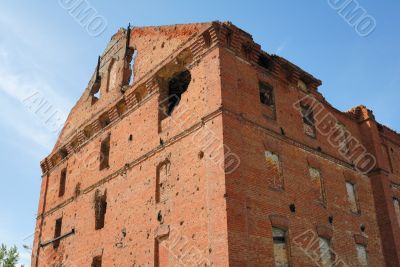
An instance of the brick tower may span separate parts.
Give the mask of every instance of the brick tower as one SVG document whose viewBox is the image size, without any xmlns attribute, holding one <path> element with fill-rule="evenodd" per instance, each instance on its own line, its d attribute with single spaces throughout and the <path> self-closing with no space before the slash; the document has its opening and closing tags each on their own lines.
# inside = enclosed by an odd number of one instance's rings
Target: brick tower
<svg viewBox="0 0 400 267">
<path fill-rule="evenodd" d="M 229 23 L 213 22 L 194 24 L 121 29 L 111 38 L 84 93 L 71 111 L 52 153 L 41 162 L 43 174 L 31 266 L 139 266 L 143 267 L 202 266 L 332 266 L 400 266 L 400 135 L 375 121 L 371 111 L 362 105 L 344 113 L 332 107 L 317 90 L 322 82 L 281 57 L 263 52 L 251 35 Z"/>
</svg>

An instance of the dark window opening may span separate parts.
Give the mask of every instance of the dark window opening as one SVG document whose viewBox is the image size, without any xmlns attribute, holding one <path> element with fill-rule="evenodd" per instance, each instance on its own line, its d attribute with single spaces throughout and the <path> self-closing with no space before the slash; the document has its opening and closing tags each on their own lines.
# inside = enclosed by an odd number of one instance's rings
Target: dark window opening
<svg viewBox="0 0 400 267">
<path fill-rule="evenodd" d="M 109 167 L 109 162 L 110 144 L 110 135 L 108 135 L 108 137 L 101 142 L 100 161 L 100 170 L 102 170 Z"/>
<path fill-rule="evenodd" d="M 179 103 L 182 95 L 187 89 L 191 81 L 191 75 L 190 71 L 186 70 L 177 74 L 169 80 L 168 85 L 168 108 L 167 113 L 169 117 L 172 113 L 174 109 Z"/>
<path fill-rule="evenodd" d="M 204 34 L 203 32 L 203 36 L 204 42 L 206 47 L 210 47 L 212 43 L 212 41 L 211 36 L 209 32 L 205 32 Z"/>
<path fill-rule="evenodd" d="M 59 193 L 59 197 L 63 196 L 65 192 L 66 180 L 67 170 L 66 168 L 62 170 L 60 176 Z"/>
<path fill-rule="evenodd" d="M 95 194 L 95 229 L 98 230 L 104 228 L 106 210 L 107 208 L 107 199 L 106 190 L 103 195 L 101 195 L 99 190 L 97 190 Z"/>
<path fill-rule="evenodd" d="M 126 99 L 123 99 L 119 101 L 116 106 L 117 112 L 119 116 L 122 116 L 127 110 L 127 106 L 125 100 Z"/>
<path fill-rule="evenodd" d="M 258 61 L 258 65 L 266 69 L 270 69 L 272 65 L 272 62 L 271 61 L 266 55 L 262 54 L 259 57 Z"/>
<path fill-rule="evenodd" d="M 107 126 L 111 123 L 108 113 L 109 112 L 106 112 L 100 116 L 99 119 L 100 124 L 101 128 L 105 128 Z"/>
<path fill-rule="evenodd" d="M 274 100 L 273 91 L 273 87 L 267 84 L 260 82 L 259 85 L 260 100 L 262 104 L 264 104 L 268 106 L 274 106 Z"/>
<path fill-rule="evenodd" d="M 92 262 L 91 267 L 101 267 L 102 265 L 102 256 L 97 256 L 93 258 Z"/>
<path fill-rule="evenodd" d="M 313 110 L 307 105 L 301 105 L 301 109 L 303 117 L 303 122 L 308 125 L 310 126 L 314 126 L 315 121 L 314 118 Z"/>
<path fill-rule="evenodd" d="M 60 237 L 61 236 L 62 224 L 62 218 L 58 218 L 60 219 L 57 219 L 55 224 L 54 239 L 56 239 Z M 53 246 L 55 249 L 59 247 L 60 241 L 61 240 L 57 240 L 53 242 Z"/>
</svg>

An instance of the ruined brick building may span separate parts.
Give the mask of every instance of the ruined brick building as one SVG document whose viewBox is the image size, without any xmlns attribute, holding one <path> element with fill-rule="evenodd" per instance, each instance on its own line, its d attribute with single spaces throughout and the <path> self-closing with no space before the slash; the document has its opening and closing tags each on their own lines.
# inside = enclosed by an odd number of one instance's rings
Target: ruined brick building
<svg viewBox="0 0 400 267">
<path fill-rule="evenodd" d="M 251 35 L 229 23 L 209 23 L 121 29 L 111 38 L 85 91 L 71 112 L 52 153 L 41 162 L 43 174 L 31 266 L 219 266 L 332 266 L 400 266 L 400 135 L 377 122 L 370 110 L 362 105 L 344 113 L 331 106 L 318 91 L 321 82 L 297 66 L 278 56 L 266 53 L 253 40 Z"/>
</svg>

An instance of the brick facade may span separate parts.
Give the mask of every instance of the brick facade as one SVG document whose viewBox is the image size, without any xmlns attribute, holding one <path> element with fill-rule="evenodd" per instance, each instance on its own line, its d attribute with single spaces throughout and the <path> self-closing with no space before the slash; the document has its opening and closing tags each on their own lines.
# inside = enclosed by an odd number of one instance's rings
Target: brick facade
<svg viewBox="0 0 400 267">
<path fill-rule="evenodd" d="M 210 23 L 121 29 L 111 39 L 88 86 L 70 114 L 52 153 L 41 162 L 43 174 L 31 266 L 274 266 L 278 259 L 292 266 L 316 266 L 326 259 L 320 255 L 324 245 L 330 248 L 329 259 L 339 266 L 359 266 L 365 247 L 369 266 L 400 266 L 400 207 L 396 207 L 400 198 L 400 135 L 375 121 L 371 111 L 362 105 L 344 113 L 332 107 L 318 91 L 320 81 L 283 58 L 263 52 L 249 34 L 229 23 Z"/>
</svg>

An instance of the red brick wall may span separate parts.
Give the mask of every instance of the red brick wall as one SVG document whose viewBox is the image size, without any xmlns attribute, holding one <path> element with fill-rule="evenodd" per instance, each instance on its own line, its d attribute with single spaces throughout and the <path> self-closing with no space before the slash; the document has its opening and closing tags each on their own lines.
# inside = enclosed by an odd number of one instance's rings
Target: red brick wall
<svg viewBox="0 0 400 267">
<path fill-rule="evenodd" d="M 89 102 L 91 82 L 70 114 L 64 129 L 51 155 L 42 161 L 43 176 L 32 260 L 32 266 L 50 266 L 61 262 L 69 266 L 89 266 L 95 256 L 102 256 L 103 266 L 246 266 L 274 266 L 272 226 L 287 229 L 290 266 L 316 266 L 312 258 L 319 255 L 318 236 L 330 239 L 336 259 L 350 266 L 358 266 L 356 243 L 367 245 L 369 266 L 399 266 L 400 230 L 393 204 L 393 197 L 400 197 L 400 138 L 398 134 L 376 122 L 371 111 L 361 106 L 346 112 L 340 112 L 330 105 L 317 90 L 321 82 L 283 58 L 264 53 L 248 34 L 229 23 L 199 24 L 136 28 L 132 32 L 130 46 L 139 50 L 134 66 L 136 82 L 122 93 L 120 84 L 128 67 L 124 61 L 125 32 L 121 30 L 114 36 L 103 55 L 100 71 L 103 79 L 107 81 L 110 61 L 117 65 L 116 86 L 107 88 L 107 82 L 101 85 L 101 98 L 94 106 Z M 327 113 L 343 125 L 350 135 L 376 159 L 376 165 L 366 174 L 357 168 L 360 164 L 348 155 L 357 151 L 350 145 L 348 154 L 341 153 L 332 141 L 336 135 L 323 135 L 323 126 L 328 126 Z M 162 80 L 185 68 L 191 71 L 191 82 L 171 116 L 161 120 L 159 104 L 166 95 Z M 303 118 L 296 105 L 300 100 L 314 102 L 316 137 L 312 138 L 305 134 Z M 94 198 L 97 190 L 108 193 L 104 229 L 95 230 Z M 259 81 L 274 87 L 274 109 L 260 103 Z M 39 248 L 39 243 L 53 239 L 55 221 L 62 216 L 62 234 L 72 233 L 62 238 L 57 249 L 50 245 Z M 166 163 L 168 173 L 160 203 L 156 202 L 157 170 Z M 110 134 L 109 168 L 99 171 L 101 142 Z M 359 213 L 351 211 L 346 189 L 346 181 L 355 185 Z M 309 167 L 320 171 L 323 198 L 310 176 Z M 60 175 L 63 168 L 67 168 L 65 196 L 58 197 Z M 112 123 L 101 130 L 97 118 L 106 111 Z M 129 112 L 119 115 L 115 105 L 123 98 Z M 85 138 L 82 129 L 89 124 L 95 127 L 94 137 Z M 64 146 L 68 152 L 67 158 L 56 161 L 52 160 Z M 274 161 L 266 162 L 265 150 L 280 158 L 277 166 Z M 260 67 L 258 61 L 263 54 L 271 64 L 268 68 Z M 298 79 L 305 81 L 310 92 L 304 92 L 297 87 Z M 73 140 L 79 140 L 75 149 Z"/>
<path fill-rule="evenodd" d="M 224 153 L 222 145 L 222 131 L 219 65 L 219 51 L 215 48 L 207 52 L 202 58 L 201 62 L 189 66 L 192 77 L 189 87 L 171 116 L 163 121 L 163 129 L 159 132 L 159 93 L 149 93 L 138 105 L 134 111 L 113 120 L 109 126 L 97 132 L 93 138 L 82 144 L 78 151 L 73 152 L 45 175 L 43 181 L 39 213 L 45 219 L 38 218 L 32 263 L 36 267 L 36 251 L 39 251 L 39 266 L 47 266 L 62 262 L 68 266 L 89 266 L 94 256 L 102 255 L 103 266 L 153 266 L 158 251 L 165 261 L 165 244 L 169 255 L 169 266 L 177 266 L 178 262 L 190 266 L 207 263 L 216 266 L 227 266 L 227 241 L 224 168 Z M 164 203 L 155 203 L 157 167 L 167 159 L 170 163 L 168 179 L 168 200 Z M 107 206 L 104 229 L 95 230 L 94 202 L 96 190 L 107 191 Z M 75 233 L 61 240 L 59 248 L 55 250 L 51 245 L 38 249 L 39 240 L 43 242 L 53 239 L 55 220 L 62 217 L 62 235 L 75 228 Z M 100 153 L 100 143 L 110 134 L 111 139 L 109 161 L 110 167 L 104 170 L 99 170 Z M 67 168 L 66 190 L 63 197 L 58 196 L 60 173 L 63 168 Z M 161 248 L 157 249 L 156 237 L 160 237 Z M 75 194 L 78 183 L 80 190 L 79 195 Z M 46 205 L 43 211 L 43 200 L 46 200 Z M 141 86 L 134 85 L 132 91 Z M 45 188 L 48 181 L 47 194 Z M 96 115 L 91 118 L 96 120 Z"/>
<path fill-rule="evenodd" d="M 316 234 L 318 225 L 333 229 L 331 244 L 338 257 L 350 266 L 358 266 L 354 235 L 361 235 L 360 225 L 364 223 L 368 242 L 369 263 L 373 266 L 382 266 L 383 260 L 379 229 L 376 218 L 370 178 L 351 169 L 351 165 L 328 142 L 325 137 L 318 134 L 316 140 L 304 135 L 302 118 L 293 105 L 302 95 L 294 85 L 278 79 L 271 73 L 256 66 L 249 65 L 231 51 L 224 48 L 221 52 L 223 104 L 225 112 L 223 117 L 224 133 L 224 143 L 240 157 L 241 163 L 237 171 L 226 176 L 230 265 L 235 266 L 274 266 L 270 215 L 281 215 L 289 221 L 288 226 L 290 249 L 290 261 L 293 266 L 316 266 L 293 240 L 310 230 Z M 258 83 L 261 79 L 274 87 L 276 107 L 276 121 L 264 117 L 265 109 L 259 99 Z M 280 156 L 284 186 L 283 190 L 277 189 L 271 177 L 276 169 L 268 169 L 264 154 L 266 150 L 274 152 Z M 309 171 L 309 166 L 321 170 L 326 196 L 326 207 L 318 201 L 319 195 L 314 193 Z M 356 184 L 359 207 L 362 214 L 355 214 L 350 211 L 350 205 L 347 198 L 345 183 L 349 178 Z M 327 110 L 334 113 L 356 138 L 360 138 L 360 131 L 357 123 L 326 105 Z M 296 212 L 290 212 L 289 204 L 295 204 Z M 329 216 L 334 217 L 332 226 L 328 221 Z M 281 134 L 280 127 L 284 129 L 285 135 Z M 317 146 L 321 148 L 322 153 L 317 150 Z"/>
</svg>

